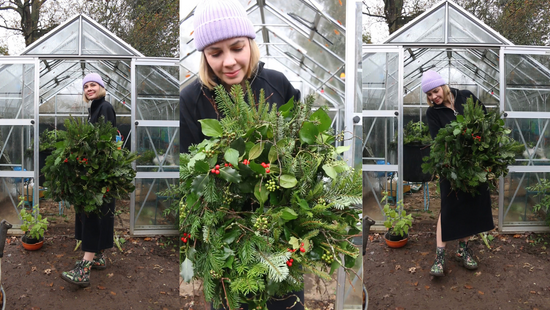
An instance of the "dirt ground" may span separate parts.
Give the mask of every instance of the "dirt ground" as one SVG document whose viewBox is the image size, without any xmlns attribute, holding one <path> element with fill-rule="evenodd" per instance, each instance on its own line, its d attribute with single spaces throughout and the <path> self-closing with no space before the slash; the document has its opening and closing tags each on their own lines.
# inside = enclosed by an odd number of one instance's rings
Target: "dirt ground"
<svg viewBox="0 0 550 310">
<path fill-rule="evenodd" d="M 117 210 L 121 211 L 116 222 L 115 227 L 118 235 L 126 239 L 121 252 L 115 247 L 106 251 L 108 268 L 104 270 L 92 270 L 90 288 L 79 288 L 61 279 L 61 272 L 72 269 L 76 261 L 83 258 L 80 250 L 74 251 L 76 243 L 74 239 L 74 213 L 71 208 L 64 210 L 64 215 L 60 217 L 57 203 L 41 203 L 41 213 L 50 219 L 50 227 L 46 233 L 44 246 L 39 251 L 28 251 L 23 249 L 18 236 L 8 236 L 1 265 L 2 285 L 6 293 L 6 309 L 171 309 L 181 309 L 183 300 L 179 295 L 178 275 L 179 271 L 177 250 L 178 238 L 161 236 L 145 238 L 130 238 L 128 229 L 129 217 L 129 201 L 117 201 Z"/>
<path fill-rule="evenodd" d="M 401 310 L 420 309 L 550 309 L 550 257 L 548 247 L 550 236 L 546 234 L 532 234 L 500 235 L 496 229 L 489 233 L 495 238 L 489 243 L 490 250 L 477 235 L 470 243 L 478 262 L 479 268 L 474 271 L 464 269 L 452 258 L 457 246 L 457 241 L 449 242 L 447 246 L 445 277 L 435 278 L 428 274 L 434 259 L 436 246 L 435 241 L 436 218 L 439 213 L 440 202 L 434 186 L 430 186 L 430 211 L 423 211 L 422 191 L 405 197 L 404 202 L 405 207 L 415 218 L 407 245 L 399 249 L 392 249 L 386 246 L 382 233 L 371 232 L 364 261 L 364 280 L 368 293 L 368 309 L 397 309 Z M 498 196 L 492 195 L 495 226 L 498 224 L 497 205 Z"/>
</svg>

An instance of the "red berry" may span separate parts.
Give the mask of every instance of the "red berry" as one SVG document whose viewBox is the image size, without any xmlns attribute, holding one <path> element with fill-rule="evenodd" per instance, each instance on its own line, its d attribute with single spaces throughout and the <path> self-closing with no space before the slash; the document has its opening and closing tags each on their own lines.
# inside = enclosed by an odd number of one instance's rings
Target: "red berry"
<svg viewBox="0 0 550 310">
<path fill-rule="evenodd" d="M 288 262 L 288 266 L 291 267 L 292 265 L 292 263 L 290 262 Z"/>
<path fill-rule="evenodd" d="M 262 161 L 261 166 L 265 168 L 266 166 L 267 165 L 263 162 Z"/>
<path fill-rule="evenodd" d="M 266 166 L 269 167 L 270 167 L 270 163 L 267 163 Z"/>
<path fill-rule="evenodd" d="M 185 238 L 183 237 L 181 238 L 182 242 L 183 242 Z"/>
<path fill-rule="evenodd" d="M 229 166 L 232 167 L 232 165 L 233 164 L 229 163 Z"/>
<path fill-rule="evenodd" d="M 215 173 L 216 170 L 213 168 L 212 170 L 211 168 L 211 173 Z"/>
<path fill-rule="evenodd" d="M 226 167 L 228 167 L 228 164 L 226 163 L 223 165 Z"/>
<path fill-rule="evenodd" d="M 300 250 L 301 252 L 305 252 L 305 248 L 303 247 L 301 247 Z"/>
<path fill-rule="evenodd" d="M 270 173 L 270 169 L 266 169 L 266 173 Z"/>
<path fill-rule="evenodd" d="M 215 174 L 219 175 L 218 174 L 221 172 L 219 170 L 215 170 Z"/>
<path fill-rule="evenodd" d="M 292 259 L 291 257 L 289 261 L 292 263 L 293 261 L 293 257 Z"/>
<path fill-rule="evenodd" d="M 302 248 L 304 245 L 303 241 L 301 244 Z"/>
<path fill-rule="evenodd" d="M 186 232 L 185 234 L 184 232 L 183 237 L 187 237 L 188 236 Z"/>
<path fill-rule="evenodd" d="M 217 165 L 216 164 L 215 169 L 219 169 L 220 167 L 221 166 Z"/>
<path fill-rule="evenodd" d="M 185 243 L 187 243 L 187 238 L 182 238 L 182 241 Z"/>
</svg>

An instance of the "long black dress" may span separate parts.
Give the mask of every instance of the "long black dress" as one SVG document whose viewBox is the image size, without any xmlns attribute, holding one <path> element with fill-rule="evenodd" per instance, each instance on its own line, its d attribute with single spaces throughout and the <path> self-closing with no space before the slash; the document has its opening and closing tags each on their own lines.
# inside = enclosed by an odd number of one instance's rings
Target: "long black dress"
<svg viewBox="0 0 550 310">
<path fill-rule="evenodd" d="M 101 216 L 95 213 L 80 213 L 76 214 L 75 225 L 75 238 L 82 241 L 81 247 L 83 251 L 97 253 L 104 249 L 112 248 L 113 244 L 115 199 L 109 203 L 106 203 L 101 206 Z M 93 101 L 89 112 L 88 121 L 91 123 L 97 123 L 100 117 L 104 116 L 106 121 L 111 122 L 113 126 L 116 126 L 116 114 L 111 104 L 104 99 L 104 97 Z"/>
<path fill-rule="evenodd" d="M 442 242 L 459 239 L 473 235 L 482 232 L 492 230 L 494 226 L 491 208 L 491 202 L 489 189 L 487 184 L 483 184 L 478 187 L 479 194 L 473 196 L 470 194 L 459 191 L 453 191 L 449 181 L 445 179 L 440 179 L 441 206 L 441 220 Z M 456 119 L 453 110 L 444 106 L 442 104 L 428 108 L 426 115 L 431 136 L 435 138 L 439 130 Z M 458 90 L 451 87 L 451 91 L 455 99 L 455 108 L 458 113 L 463 115 L 464 111 L 464 105 L 469 97 L 473 97 L 474 102 L 479 101 L 469 90 Z M 487 109 L 483 106 L 485 113 Z"/>
</svg>

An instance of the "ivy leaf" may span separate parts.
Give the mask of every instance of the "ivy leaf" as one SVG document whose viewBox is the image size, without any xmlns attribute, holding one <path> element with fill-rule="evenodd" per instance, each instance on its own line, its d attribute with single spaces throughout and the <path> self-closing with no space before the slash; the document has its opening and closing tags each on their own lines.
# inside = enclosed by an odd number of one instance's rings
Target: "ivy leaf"
<svg viewBox="0 0 550 310">
<path fill-rule="evenodd" d="M 234 183 L 240 183 L 241 181 L 241 176 L 238 171 L 234 169 L 231 167 L 222 167 L 224 168 L 220 168 L 220 172 L 219 176 L 223 179 L 229 182 Z"/>
<path fill-rule="evenodd" d="M 319 132 L 323 132 L 330 128 L 332 121 L 331 119 L 324 109 L 319 109 L 313 113 L 310 117 L 310 120 L 314 121 L 314 120 L 319 122 L 318 127 Z"/>
<path fill-rule="evenodd" d="M 223 130 L 221 125 L 219 121 L 215 119 L 203 119 L 201 120 L 200 120 L 202 133 L 206 136 L 216 138 L 221 137 L 223 134 Z"/>
<path fill-rule="evenodd" d="M 263 183 L 262 181 L 258 181 L 254 189 L 254 195 L 259 202 L 260 202 L 260 206 L 262 206 L 263 208 L 264 203 L 268 200 L 269 196 L 269 192 L 266 187 Z"/>
<path fill-rule="evenodd" d="M 292 175 L 285 174 L 280 177 L 280 186 L 284 188 L 293 188 L 297 183 L 297 179 Z"/>
<path fill-rule="evenodd" d="M 239 166 L 238 165 L 239 152 L 236 150 L 232 148 L 228 148 L 230 149 L 227 149 L 224 155 L 224 159 L 235 167 Z"/>
<path fill-rule="evenodd" d="M 196 177 L 194 179 L 192 183 L 191 190 L 196 193 L 200 195 L 201 195 L 206 186 L 207 182 L 208 182 L 209 176 L 208 174 L 202 174 L 204 175 L 199 175 Z"/>
<path fill-rule="evenodd" d="M 187 257 L 182 264 L 180 270 L 181 270 L 180 274 L 184 281 L 189 283 L 193 278 L 194 275 L 193 264 Z"/>
<path fill-rule="evenodd" d="M 314 124 L 310 122 L 304 122 L 301 129 L 300 128 L 299 134 L 300 140 L 304 143 L 310 144 L 314 144 L 316 141 L 316 137 L 319 133 L 319 131 L 318 127 Z"/>
<path fill-rule="evenodd" d="M 263 151 L 263 143 L 259 142 L 261 143 L 256 144 L 250 149 L 249 154 L 249 160 L 252 160 L 259 157 Z"/>
</svg>

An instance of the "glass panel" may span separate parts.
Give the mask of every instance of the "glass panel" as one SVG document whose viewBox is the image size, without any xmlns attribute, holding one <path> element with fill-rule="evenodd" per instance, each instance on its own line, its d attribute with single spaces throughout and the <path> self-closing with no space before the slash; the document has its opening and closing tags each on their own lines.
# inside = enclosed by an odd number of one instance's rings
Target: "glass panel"
<svg viewBox="0 0 550 310">
<path fill-rule="evenodd" d="M 137 67 L 137 109 L 136 118 L 139 120 L 179 120 L 179 67 L 175 66 L 145 66 L 141 65 Z"/>
<path fill-rule="evenodd" d="M 167 216 L 163 215 L 164 210 L 168 209 L 173 200 L 170 197 L 162 196 L 161 192 L 165 190 L 171 185 L 175 185 L 178 183 L 178 179 L 171 179 L 163 178 L 161 179 L 135 179 L 136 188 L 135 193 L 136 197 L 135 202 L 135 229 L 172 229 L 176 228 L 177 218 L 171 215 Z"/>
<path fill-rule="evenodd" d="M 363 164 L 397 164 L 397 144 L 396 142 L 398 130 L 398 122 L 397 118 L 391 117 L 392 118 L 380 117 L 375 118 L 369 117 L 363 117 L 363 148 Z"/>
<path fill-rule="evenodd" d="M 505 110 L 514 111 L 550 112 L 549 96 L 550 94 L 550 55 L 505 55 L 506 77 L 506 105 Z"/>
<path fill-rule="evenodd" d="M 509 118 L 505 120 L 505 125 L 512 130 L 511 137 L 517 141 L 524 144 L 526 148 L 524 152 L 520 154 L 516 154 L 516 165 L 527 165 L 531 166 L 536 165 L 550 165 L 550 160 L 547 158 L 550 157 L 550 119 L 546 118 L 528 119 L 511 119 Z"/>
<path fill-rule="evenodd" d="M 34 152 L 32 145 L 34 130 L 32 126 L 20 125 L 5 125 L 0 127 L 0 170 L 17 171 L 33 171 L 34 165 Z M 17 180 L 18 183 L 21 180 Z"/>
<path fill-rule="evenodd" d="M 78 49 L 79 23 L 79 19 L 76 20 L 62 29 L 50 36 L 45 40 L 31 50 L 24 54 L 37 54 L 46 55 L 50 54 L 77 55 L 79 54 Z"/>
<path fill-rule="evenodd" d="M 7 221 L 12 224 L 16 225 L 20 225 L 22 222 L 19 217 L 19 213 L 23 205 L 18 207 L 19 203 L 19 198 L 24 192 L 25 188 L 24 183 L 26 179 L 22 178 L 0 177 L 0 216 Z M 0 164 L 4 164 L 5 160 L 2 157 L 0 160 Z M 6 168 L 3 165 L 2 169 Z"/>
<path fill-rule="evenodd" d="M 394 110 L 398 109 L 398 97 L 397 97 L 399 53 L 377 53 L 364 55 L 363 62 L 362 88 L 363 90 L 363 110 Z"/>
<path fill-rule="evenodd" d="M 471 20 L 467 17 L 450 6 L 449 11 L 449 35 L 448 42 L 473 43 L 501 43 L 489 33 L 476 24 Z"/>
<path fill-rule="evenodd" d="M 129 51 L 120 44 L 108 36 L 103 32 L 87 22 L 88 21 L 83 20 L 82 49 L 82 55 L 133 55 Z"/>
<path fill-rule="evenodd" d="M 395 193 L 396 189 L 393 182 L 390 181 L 391 177 L 394 173 L 390 171 L 363 171 L 363 217 L 368 216 L 381 225 L 384 220 L 384 215 L 382 211 L 383 207 L 381 203 L 383 196 L 383 192 L 386 191 L 390 193 Z"/>
<path fill-rule="evenodd" d="M 408 29 L 389 42 L 395 43 L 400 42 L 417 42 L 436 43 L 445 41 L 444 36 L 445 7 L 443 4 L 443 6 L 428 16 L 425 17 L 412 27 Z"/>
<path fill-rule="evenodd" d="M 0 94 L 0 119 L 29 119 L 34 118 L 34 65 L 30 64 L 5 64 L 0 66 Z"/>
<path fill-rule="evenodd" d="M 158 172 L 175 172 L 179 171 L 179 127 L 143 127 L 141 126 L 136 128 L 137 132 L 136 139 L 138 157 L 137 162 L 137 171 Z"/>
<path fill-rule="evenodd" d="M 536 204 L 540 202 L 541 195 L 534 197 L 539 193 L 531 188 L 540 183 L 542 179 L 546 179 L 550 178 L 550 173 L 538 172 L 536 173 L 511 173 L 504 179 L 504 224 L 508 226 L 513 226 L 514 224 L 523 225 L 528 224 L 541 226 L 542 225 L 547 226 L 545 222 L 548 218 L 548 214 L 543 210 L 536 212 L 532 209 Z"/>
</svg>

